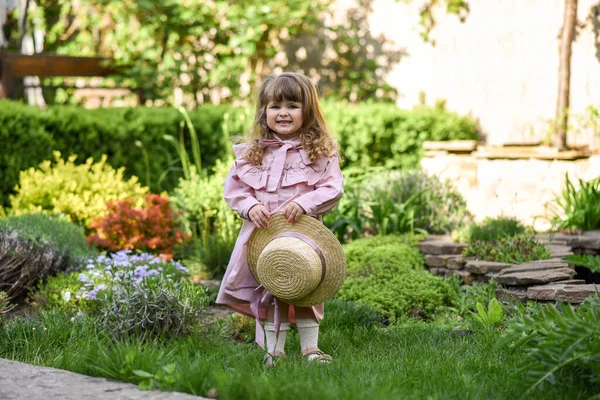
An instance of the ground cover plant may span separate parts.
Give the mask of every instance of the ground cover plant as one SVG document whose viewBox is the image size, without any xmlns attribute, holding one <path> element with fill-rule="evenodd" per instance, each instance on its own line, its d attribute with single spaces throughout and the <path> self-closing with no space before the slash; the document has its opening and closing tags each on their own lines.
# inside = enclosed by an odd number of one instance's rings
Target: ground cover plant
<svg viewBox="0 0 600 400">
<path fill-rule="evenodd" d="M 462 257 L 474 257 L 478 259 L 483 260 L 502 262 L 514 264 L 519 264 L 531 261 L 550 258 L 551 254 L 548 246 L 540 242 L 533 236 L 525 235 L 512 238 L 507 238 L 491 241 L 476 241 L 463 250 Z"/>
</svg>

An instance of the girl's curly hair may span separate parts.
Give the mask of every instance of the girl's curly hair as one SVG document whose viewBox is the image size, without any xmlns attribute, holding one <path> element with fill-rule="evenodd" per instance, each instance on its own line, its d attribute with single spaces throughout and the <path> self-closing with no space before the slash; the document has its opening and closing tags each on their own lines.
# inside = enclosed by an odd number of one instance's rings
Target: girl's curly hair
<svg viewBox="0 0 600 400">
<path fill-rule="evenodd" d="M 264 81 L 259 91 L 254 122 L 250 133 L 249 142 L 250 147 L 243 158 L 254 164 L 262 164 L 263 156 L 263 149 L 259 143 L 259 139 L 273 139 L 274 132 L 267 126 L 266 115 L 267 104 L 272 101 L 276 102 L 289 101 L 302 103 L 303 124 L 300 130 L 300 139 L 304 149 L 313 162 L 320 157 L 332 155 L 335 148 L 335 143 L 327 128 L 319 102 L 318 94 L 315 85 L 304 75 L 293 72 L 285 72 L 280 74 L 272 74 Z"/>
</svg>

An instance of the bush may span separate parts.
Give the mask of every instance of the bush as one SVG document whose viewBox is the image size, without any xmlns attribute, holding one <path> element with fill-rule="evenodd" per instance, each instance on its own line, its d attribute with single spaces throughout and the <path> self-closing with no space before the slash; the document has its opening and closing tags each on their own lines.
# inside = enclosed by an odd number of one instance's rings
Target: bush
<svg viewBox="0 0 600 400">
<path fill-rule="evenodd" d="M 42 213 L 33 213 L 16 216 L 10 216 L 0 220 L 0 231 L 18 231 L 20 237 L 33 243 L 50 243 L 55 247 L 63 254 L 68 255 L 69 262 L 71 266 L 82 265 L 85 259 L 96 254 L 96 251 L 89 247 L 85 238 L 84 230 L 80 227 L 76 225 L 58 217 L 49 216 Z"/>
<path fill-rule="evenodd" d="M 130 199 L 107 203 L 108 213 L 105 217 L 96 218 L 89 227 L 95 233 L 88 238 L 89 243 L 107 251 L 129 250 L 136 250 L 169 256 L 173 256 L 173 247 L 183 242 L 186 237 L 178 227 L 175 219 L 176 215 L 172 209 L 168 198 L 157 195 L 147 195 L 144 206 L 138 209 L 134 208 L 134 201 Z"/>
<path fill-rule="evenodd" d="M 557 196 L 554 203 L 551 207 L 554 213 L 552 221 L 555 228 L 569 230 L 577 229 L 584 230 L 592 230 L 600 228 L 600 177 L 588 182 L 579 179 L 579 184 L 577 188 L 571 181 L 567 174 L 565 178 L 566 183 L 561 196 Z"/>
<path fill-rule="evenodd" d="M 16 195 L 10 198 L 14 214 L 19 215 L 40 211 L 47 214 L 62 214 L 68 220 L 86 227 L 90 225 L 94 217 L 103 216 L 107 214 L 106 202 L 121 199 L 134 199 L 140 204 L 148 189 L 139 185 L 136 176 L 124 181 L 124 169 L 115 170 L 107 164 L 105 155 L 95 164 L 91 158 L 81 165 L 75 165 L 76 156 L 71 156 L 66 162 L 61 158 L 60 153 L 54 152 L 55 164 L 45 160 L 37 169 L 32 168 L 26 171 L 21 172 L 19 185 L 16 189 Z"/>
<path fill-rule="evenodd" d="M 459 116 L 442 108 L 431 108 L 419 107 L 409 111 L 400 109 L 393 104 L 371 103 L 353 105 L 342 103 L 324 103 L 324 110 L 328 123 L 338 140 L 344 156 L 343 167 L 356 166 L 366 168 L 372 166 L 385 166 L 389 168 L 408 169 L 418 168 L 423 152 L 422 145 L 423 141 L 430 140 L 440 141 L 445 140 L 478 139 L 476 123 L 472 118 Z"/>
<path fill-rule="evenodd" d="M 201 175 L 192 167 L 190 180 L 180 179 L 179 185 L 173 192 L 170 198 L 174 208 L 182 213 L 181 217 L 186 233 L 192 234 L 192 239 L 189 245 L 179 250 L 178 257 L 200 264 L 203 271 L 211 278 L 220 278 L 224 274 L 242 224 L 242 220 L 226 203 L 223 197 L 223 187 L 226 176 L 230 168 L 230 163 L 218 161 L 215 167 L 214 172 L 211 176 Z"/>
<path fill-rule="evenodd" d="M 475 257 L 481 260 L 493 261 L 517 264 L 543 259 L 549 259 L 551 254 L 547 246 L 539 242 L 534 236 L 522 235 L 517 237 L 500 239 L 496 241 L 478 241 L 471 243 L 468 247 L 463 250 L 462 257 Z"/>
<path fill-rule="evenodd" d="M 504 238 L 511 238 L 526 233 L 526 228 L 521 222 L 514 217 L 506 217 L 503 216 L 495 218 L 486 217 L 481 224 L 473 222 L 460 230 L 454 231 L 452 235 L 454 240 L 456 241 L 468 243 L 478 241 L 492 241 Z"/>
<path fill-rule="evenodd" d="M 75 107 L 57 106 L 43 110 L 4 100 L 0 102 L 0 141 L 9 145 L 10 150 L 0 154 L 0 176 L 8 177 L 1 185 L 0 196 L 13 194 L 12 188 L 17 184 L 19 172 L 49 159 L 52 149 L 65 155 L 78 154 L 80 162 L 89 158 L 97 160 L 107 154 L 107 163 L 116 169 L 125 167 L 125 177 L 138 176 L 155 193 L 172 190 L 183 175 L 178 165 L 180 154 L 179 144 L 172 145 L 181 140 L 190 155 L 192 146 L 188 126 L 183 123 L 184 117 L 177 109 L 152 107 L 85 109 Z M 352 165 L 362 167 L 373 165 L 403 168 L 417 168 L 422 152 L 421 143 L 426 140 L 477 139 L 476 123 L 470 117 L 462 117 L 439 108 L 418 108 L 411 111 L 402 110 L 393 105 L 373 103 L 355 105 L 326 103 L 324 109 L 326 117 L 345 154 L 344 167 Z M 197 132 L 203 168 L 210 168 L 226 155 L 230 144 L 226 142 L 226 137 L 239 135 L 249 128 L 252 112 L 247 109 L 225 105 L 205 105 L 189 113 L 190 121 Z M 0 202 L 9 203 L 5 197 Z M 17 157 L 24 153 L 29 157 Z"/>
<path fill-rule="evenodd" d="M 40 110 L 15 102 L 0 100 L 0 143 L 2 143 L 2 151 L 0 151 L 0 196 L 0 208 L 8 205 L 8 194 L 12 192 L 14 187 L 18 182 L 20 171 L 36 166 L 41 162 L 51 157 L 54 144 L 52 135 L 46 131 L 43 123 L 39 117 Z"/>
<path fill-rule="evenodd" d="M 192 332 L 194 328 L 198 323 L 200 315 L 208 303 L 208 298 L 203 287 L 194 285 L 186 281 L 176 281 L 161 275 L 156 279 L 146 279 L 137 284 L 130 282 L 123 282 L 113 288 L 101 305 L 100 314 L 100 319 L 110 335 L 117 340 L 128 339 L 134 337 L 148 340 L 163 336 L 169 338 Z"/>
<path fill-rule="evenodd" d="M 34 287 L 37 282 L 60 271 L 79 268 L 87 257 L 96 253 L 87 246 L 82 229 L 66 221 L 40 214 L 32 214 L 16 217 L 12 216 L 0 221 L 0 289 L 6 292 L 10 299 L 15 299 Z"/>
<path fill-rule="evenodd" d="M 437 176 L 430 176 L 419 170 L 409 171 L 374 172 L 352 176 L 356 169 L 346 170 L 345 194 L 336 208 L 324 217 L 324 222 L 342 242 L 361 237 L 365 234 L 397 234 L 418 232 L 445 233 L 470 220 L 471 217 L 466 208 L 466 202 L 449 181 L 441 181 Z"/>
<path fill-rule="evenodd" d="M 424 261 L 423 256 L 415 245 L 415 237 L 396 237 L 390 236 L 390 240 L 378 245 L 381 239 L 360 239 L 345 247 L 347 262 L 347 279 L 338 294 L 339 298 L 358 302 L 370 306 L 391 322 L 410 317 L 430 318 L 453 302 L 453 292 L 449 284 L 441 278 L 432 275 L 424 269 Z"/>
</svg>

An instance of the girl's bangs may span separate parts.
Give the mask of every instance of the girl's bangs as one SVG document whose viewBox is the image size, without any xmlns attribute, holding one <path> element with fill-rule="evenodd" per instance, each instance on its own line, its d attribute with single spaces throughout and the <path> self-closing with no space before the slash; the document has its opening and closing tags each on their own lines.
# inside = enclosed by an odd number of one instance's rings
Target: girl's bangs
<svg viewBox="0 0 600 400">
<path fill-rule="evenodd" d="M 292 79 L 288 77 L 281 77 L 272 81 L 268 88 L 266 93 L 268 101 L 281 102 L 283 101 L 302 102 L 302 89 L 300 85 Z"/>
</svg>

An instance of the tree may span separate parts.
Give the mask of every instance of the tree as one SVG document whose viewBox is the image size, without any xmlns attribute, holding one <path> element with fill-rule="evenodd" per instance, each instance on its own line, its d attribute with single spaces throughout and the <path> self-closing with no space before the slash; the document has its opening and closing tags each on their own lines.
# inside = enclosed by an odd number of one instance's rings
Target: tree
<svg viewBox="0 0 600 400">
<path fill-rule="evenodd" d="M 575 31 L 577 20 L 577 14 L 578 0 L 565 0 L 565 6 L 563 16 L 563 24 L 560 36 L 559 63 L 559 74 L 557 104 L 556 110 L 554 144 L 559 150 L 563 150 L 567 148 L 567 139 L 568 119 L 570 100 L 570 83 L 572 50 L 572 46 L 575 36 Z"/>
</svg>

